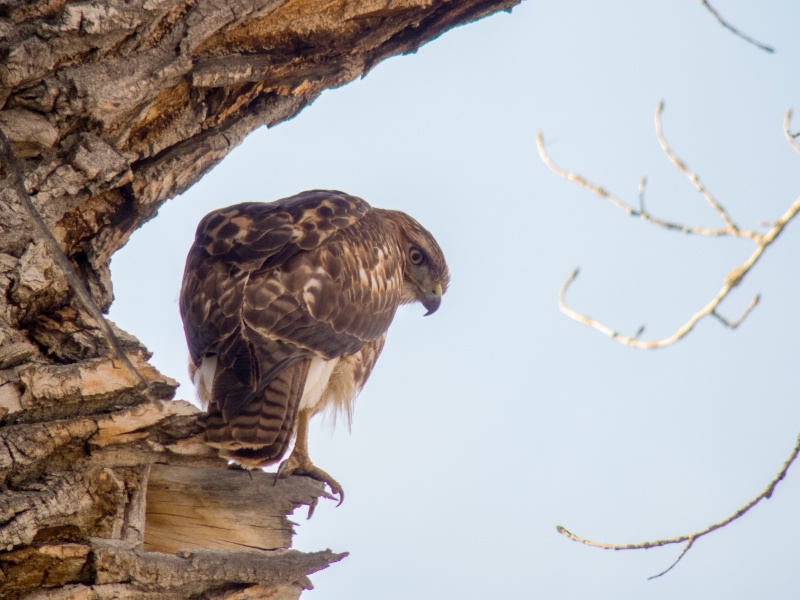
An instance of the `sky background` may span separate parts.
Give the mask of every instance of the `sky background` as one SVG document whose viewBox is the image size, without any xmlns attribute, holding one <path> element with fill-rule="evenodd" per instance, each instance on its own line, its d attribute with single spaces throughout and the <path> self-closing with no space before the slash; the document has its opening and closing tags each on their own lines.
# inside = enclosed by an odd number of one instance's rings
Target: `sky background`
<svg viewBox="0 0 800 600">
<path fill-rule="evenodd" d="M 646 323 L 645 340 L 668 336 L 716 294 L 727 272 L 755 249 L 748 241 L 690 237 L 644 224 L 549 171 L 535 153 L 535 132 L 541 129 L 553 160 L 635 204 L 639 179 L 648 176 L 647 207 L 656 216 L 698 226 L 719 227 L 719 218 L 663 155 L 654 134 L 653 113 L 662 99 L 664 132 L 674 148 L 745 230 L 779 217 L 800 193 L 800 157 L 783 138 L 782 118 L 790 106 L 800 110 L 800 3 L 715 0 L 714 7 L 731 23 L 778 50 L 771 56 L 722 29 L 698 1 L 528 0 L 516 9 L 446 33 L 414 55 L 389 59 L 358 81 L 328 92 L 289 123 L 257 131 L 187 193 L 169 202 L 112 260 L 115 296 L 110 318 L 147 344 L 157 368 L 182 382 L 178 398 L 193 398 L 177 301 L 184 261 L 198 221 L 211 209 L 247 200 L 269 201 L 312 188 L 339 189 L 414 216 L 438 238 L 450 265 L 452 284 L 437 315 L 423 319 L 420 305 L 399 310 L 374 374 L 357 403 L 351 431 L 317 422 L 311 429 L 310 456 L 343 484 L 347 497 L 341 508 L 323 501 L 310 522 L 298 513 L 297 549 L 350 551 L 349 558 L 312 577 L 316 589 L 303 595 L 307 599 L 516 598 L 669 599 L 796 598 L 799 585 L 800 465 L 796 465 L 771 498 L 732 525 L 700 540 L 670 575 L 646 581 L 676 560 L 680 547 L 621 553 L 584 547 L 557 534 L 557 523 L 584 537 L 610 543 L 639 542 L 691 533 L 727 517 L 761 491 L 788 457 L 800 428 L 798 401 L 800 220 L 790 225 L 720 310 L 734 319 L 757 292 L 763 301 L 736 332 L 708 319 L 678 345 L 658 351 L 631 350 L 559 313 L 558 288 L 576 265 L 582 269 L 568 296 L 569 305 L 629 335 Z"/>
</svg>

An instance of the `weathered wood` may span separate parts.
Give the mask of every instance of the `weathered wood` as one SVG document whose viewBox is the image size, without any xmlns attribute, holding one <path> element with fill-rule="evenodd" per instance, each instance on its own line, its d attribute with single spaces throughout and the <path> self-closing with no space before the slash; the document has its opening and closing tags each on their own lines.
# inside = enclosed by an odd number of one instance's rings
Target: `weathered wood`
<svg viewBox="0 0 800 600">
<path fill-rule="evenodd" d="M 287 595 L 291 588 L 308 589 L 313 587 L 307 576 L 343 558 L 348 554 L 337 554 L 328 550 L 311 553 L 303 553 L 292 550 L 281 550 L 269 552 L 202 550 L 182 553 L 178 556 L 145 551 L 125 542 L 102 539 L 91 539 L 91 569 L 96 589 L 113 583 L 130 593 L 137 592 L 139 598 L 158 597 L 154 592 L 167 593 L 169 598 L 191 598 L 208 589 L 229 588 L 245 584 L 256 585 L 259 589 L 251 590 L 249 594 L 259 593 L 255 597 L 269 597 L 274 589 L 285 597 L 297 597 Z"/>
<path fill-rule="evenodd" d="M 199 550 L 182 553 L 178 556 L 145 551 L 122 541 L 94 538 L 91 542 L 95 580 L 99 584 L 117 583 L 132 581 L 143 587 L 151 585 L 169 589 L 186 588 L 183 593 L 188 596 L 208 582 L 224 582 L 257 583 L 270 586 L 297 583 L 305 587 L 310 585 L 306 575 L 344 558 L 346 554 L 335 554 L 329 550 L 306 554 L 291 550 L 281 550 L 269 552 Z"/>
<path fill-rule="evenodd" d="M 87 579 L 81 575 L 88 562 L 90 546 L 81 544 L 62 544 L 58 545 L 43 545 L 35 548 L 29 547 L 0 555 L 0 567 L 5 579 L 0 581 L 0 586 L 6 593 L 33 588 L 52 588 Z"/>
<path fill-rule="evenodd" d="M 314 506 L 323 491 L 322 484 L 306 477 L 294 477 L 276 482 L 274 475 L 258 471 L 226 470 L 186 467 L 156 464 L 152 467 L 148 481 L 144 541 L 144 550 L 173 553 L 180 550 L 197 548 L 242 550 L 247 549 L 273 550 L 290 548 L 294 529 L 287 516 L 302 505 Z"/>
</svg>

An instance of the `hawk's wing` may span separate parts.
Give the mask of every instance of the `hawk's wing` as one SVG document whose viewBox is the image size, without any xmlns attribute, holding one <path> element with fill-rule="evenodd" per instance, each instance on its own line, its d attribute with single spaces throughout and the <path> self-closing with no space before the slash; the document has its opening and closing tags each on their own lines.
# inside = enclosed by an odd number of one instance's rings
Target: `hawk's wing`
<svg viewBox="0 0 800 600">
<path fill-rule="evenodd" d="M 273 444 L 290 435 L 308 367 L 308 359 L 317 356 L 329 359 L 357 353 L 366 342 L 384 335 L 400 301 L 403 280 L 401 251 L 391 225 L 382 220 L 365 201 L 342 193 L 315 190 L 269 204 L 243 203 L 210 213 L 201 222 L 186 264 L 180 306 L 192 361 L 198 367 L 205 356 L 217 356 L 217 366 L 211 400 L 227 425 L 240 415 L 239 433 L 232 433 L 243 446 Z"/>
</svg>

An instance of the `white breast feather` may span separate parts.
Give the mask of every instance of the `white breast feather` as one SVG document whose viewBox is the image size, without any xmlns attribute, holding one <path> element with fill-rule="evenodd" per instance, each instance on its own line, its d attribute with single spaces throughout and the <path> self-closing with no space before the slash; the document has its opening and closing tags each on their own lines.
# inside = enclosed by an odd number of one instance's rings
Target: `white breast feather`
<svg viewBox="0 0 800 600">
<path fill-rule="evenodd" d="M 217 356 L 205 356 L 201 362 L 200 366 L 192 372 L 193 367 L 190 363 L 190 373 L 202 409 L 207 410 L 211 396 L 211 391 L 217 365 Z"/>
<path fill-rule="evenodd" d="M 339 359 L 328 360 L 318 357 L 314 357 L 311 362 L 300 402 L 299 409 L 312 409 L 314 414 L 324 409 L 326 406 L 319 406 L 323 393 L 326 389 L 332 373 Z"/>
</svg>

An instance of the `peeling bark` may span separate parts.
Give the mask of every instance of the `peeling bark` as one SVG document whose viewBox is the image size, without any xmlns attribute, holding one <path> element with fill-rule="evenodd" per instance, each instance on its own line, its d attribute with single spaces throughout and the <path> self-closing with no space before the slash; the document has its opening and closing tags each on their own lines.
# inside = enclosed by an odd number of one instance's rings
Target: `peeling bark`
<svg viewBox="0 0 800 600">
<path fill-rule="evenodd" d="M 79 298 L 27 206 L 28 196 L 97 305 L 106 311 L 113 298 L 109 267 L 112 254 L 168 199 L 186 190 L 257 127 L 274 125 L 292 117 L 325 91 L 361 77 L 383 58 L 413 51 L 448 29 L 514 6 L 519 0 L 231 0 L 111 0 L 104 2 L 65 0 L 0 1 L 0 129 L 14 152 L 0 152 L 0 596 L 11 598 L 295 598 L 309 585 L 307 575 L 343 557 L 329 551 L 305 554 L 288 550 L 292 531 L 285 516 L 303 503 L 313 505 L 322 493 L 321 485 L 302 479 L 271 488 L 260 478 L 232 472 L 202 441 L 203 414 L 184 401 L 171 401 L 177 384 L 148 365 L 149 353 L 134 337 L 113 328 L 133 371 Z M 226 545 L 200 526 L 164 517 L 180 486 L 188 486 L 208 503 L 211 527 L 224 523 L 232 532 Z M 241 494 L 236 501 L 204 482 L 224 479 Z M 218 548 L 170 554 L 146 551 L 148 547 L 174 551 L 182 544 Z M 250 505 L 269 507 L 275 522 L 266 526 Z M 148 514 L 147 487 L 151 477 L 154 493 Z M 272 537 L 253 533 L 272 526 Z"/>
</svg>

